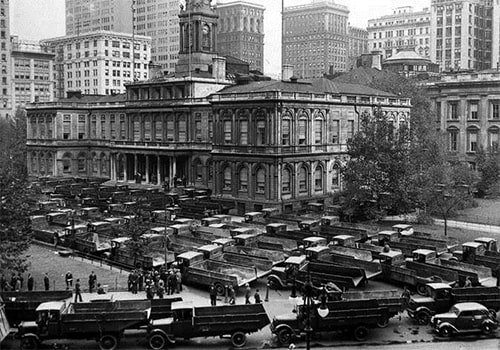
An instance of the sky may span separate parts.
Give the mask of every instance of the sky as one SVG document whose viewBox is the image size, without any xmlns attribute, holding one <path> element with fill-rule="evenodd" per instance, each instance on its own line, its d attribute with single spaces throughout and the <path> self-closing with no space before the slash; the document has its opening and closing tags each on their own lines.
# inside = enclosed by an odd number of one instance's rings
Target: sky
<svg viewBox="0 0 500 350">
<path fill-rule="evenodd" d="M 65 35 L 65 0 L 15 0 L 10 2 L 11 28 L 11 35 L 16 35 L 25 40 L 37 40 Z M 281 10 L 281 0 L 245 0 L 247 1 L 262 4 L 266 9 L 264 16 L 265 41 L 264 68 L 266 74 L 277 75 L 280 70 L 281 54 L 280 44 L 281 28 L 280 14 Z M 340 4 L 346 5 L 350 9 L 349 19 L 350 25 L 366 28 L 368 19 L 375 18 L 392 13 L 392 8 L 401 6 L 412 5 L 416 11 L 426 7 L 430 7 L 430 0 L 335 0 Z M 285 0 L 285 6 L 291 6 L 309 3 L 309 0 Z M 218 0 L 223 3 L 231 0 Z"/>
</svg>

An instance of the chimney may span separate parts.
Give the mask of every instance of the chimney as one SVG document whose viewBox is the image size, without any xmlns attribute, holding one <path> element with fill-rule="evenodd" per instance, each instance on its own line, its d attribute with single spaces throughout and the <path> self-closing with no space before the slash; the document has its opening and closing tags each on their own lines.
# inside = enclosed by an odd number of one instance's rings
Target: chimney
<svg viewBox="0 0 500 350">
<path fill-rule="evenodd" d="M 161 65 L 155 64 L 154 65 L 153 61 L 150 61 L 148 65 L 148 69 L 149 71 L 148 73 L 149 79 L 156 79 L 161 78 L 163 74 L 162 72 Z"/>
<path fill-rule="evenodd" d="M 282 80 L 284 81 L 288 81 L 293 75 L 293 65 L 284 64 L 282 67 Z"/>
<path fill-rule="evenodd" d="M 217 56 L 212 59 L 213 64 L 212 65 L 212 74 L 213 78 L 217 81 L 225 81 L 226 79 L 226 58 L 224 57 Z"/>
<path fill-rule="evenodd" d="M 374 54 L 372 57 L 372 64 L 371 68 L 374 68 L 378 70 L 382 70 L 382 55 L 380 54 Z"/>
</svg>

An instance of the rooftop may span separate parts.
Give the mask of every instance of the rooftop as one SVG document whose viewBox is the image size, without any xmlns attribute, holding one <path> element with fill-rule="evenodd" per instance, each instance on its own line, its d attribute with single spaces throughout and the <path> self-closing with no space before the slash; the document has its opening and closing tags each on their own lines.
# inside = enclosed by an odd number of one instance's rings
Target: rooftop
<svg viewBox="0 0 500 350">
<path fill-rule="evenodd" d="M 413 50 L 407 50 L 401 51 L 390 57 L 386 59 L 385 59 L 383 63 L 390 63 L 398 61 L 402 61 L 404 60 L 406 61 L 411 60 L 416 61 L 414 60 L 422 61 L 422 63 L 431 63 L 430 59 L 424 57 L 420 55 L 412 49 Z"/>
</svg>

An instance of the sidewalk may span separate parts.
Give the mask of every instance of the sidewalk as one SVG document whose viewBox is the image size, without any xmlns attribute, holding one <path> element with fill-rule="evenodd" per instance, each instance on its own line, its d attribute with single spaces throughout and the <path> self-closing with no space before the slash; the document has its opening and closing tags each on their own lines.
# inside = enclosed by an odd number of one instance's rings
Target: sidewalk
<svg viewBox="0 0 500 350">
<path fill-rule="evenodd" d="M 472 223 L 467 222 L 452 220 L 447 220 L 447 226 L 450 227 L 459 228 L 476 231 L 484 232 L 497 235 L 500 237 L 500 226 Z M 438 225 L 444 226 L 444 220 L 440 219 L 434 219 L 434 223 Z"/>
</svg>

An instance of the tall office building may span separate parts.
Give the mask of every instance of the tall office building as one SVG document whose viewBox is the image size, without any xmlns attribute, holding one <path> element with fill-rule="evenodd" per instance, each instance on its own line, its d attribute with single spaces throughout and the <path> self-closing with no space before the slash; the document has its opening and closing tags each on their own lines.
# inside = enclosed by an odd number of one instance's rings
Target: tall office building
<svg viewBox="0 0 500 350">
<path fill-rule="evenodd" d="M 432 0 L 431 5 L 431 60 L 439 64 L 441 69 L 446 71 L 451 70 L 469 69 L 480 70 L 488 69 L 496 65 L 492 53 L 494 43 L 498 49 L 498 36 L 492 40 L 494 26 L 497 27 L 500 17 L 493 18 L 493 0 Z"/>
<path fill-rule="evenodd" d="M 23 40 L 19 40 L 18 36 L 13 36 L 11 39 L 12 77 L 12 106 L 22 106 L 34 102 L 49 102 L 54 100 L 55 76 L 53 69 L 54 65 L 54 54 L 49 52 L 49 48 L 37 42 Z"/>
<path fill-rule="evenodd" d="M 154 63 L 161 66 L 164 71 L 174 72 L 176 63 L 179 57 L 179 22 L 180 0 L 135 0 L 135 25 L 136 29 L 135 34 L 152 37 L 151 50 L 151 58 Z"/>
<path fill-rule="evenodd" d="M 56 73 L 56 98 L 64 98 L 67 92 L 78 90 L 85 94 L 106 95 L 121 93 L 125 92 L 125 84 L 134 80 L 146 80 L 149 76 L 149 65 L 151 58 L 151 38 L 137 35 L 133 38 L 131 34 L 102 31 L 81 35 L 67 36 L 43 40 L 42 43 L 50 47 L 51 52 L 55 53 Z"/>
<path fill-rule="evenodd" d="M 384 58 L 388 58 L 401 51 L 407 51 L 412 48 L 421 56 L 428 58 L 430 57 L 430 39 L 431 13 L 428 7 L 420 11 L 414 11 L 413 7 L 409 6 L 395 8 L 392 14 L 373 19 L 368 20 L 369 48 L 372 51 L 380 51 Z"/>
<path fill-rule="evenodd" d="M 1 76 L 0 99 L 0 117 L 3 118 L 12 115 L 11 85 L 11 79 L 12 75 L 11 68 L 10 31 L 9 0 L 2 0 L 0 3 L 0 51 L 1 71 L 0 78 Z"/>
<path fill-rule="evenodd" d="M 347 7 L 336 3 L 332 0 L 313 0 L 312 3 L 284 8 L 283 63 L 294 66 L 294 74 L 301 78 L 309 78 L 322 77 L 324 73 L 331 72 L 345 71 L 347 64 L 348 42 L 348 17 L 349 11 Z"/>
<path fill-rule="evenodd" d="M 66 35 L 70 36 L 103 30 L 108 31 L 132 33 L 132 0 L 66 0 Z"/>
<path fill-rule="evenodd" d="M 363 54 L 368 53 L 368 32 L 366 29 L 349 26 L 348 29 L 348 68 L 350 69 L 354 67 L 358 58 Z"/>
<path fill-rule="evenodd" d="M 217 5 L 217 12 L 219 19 L 217 38 L 217 53 L 224 56 L 228 55 L 235 57 L 249 63 L 251 70 L 257 70 L 263 73 L 264 41 L 264 13 L 265 9 L 263 6 L 244 1 L 236 1 Z"/>
<path fill-rule="evenodd" d="M 492 40 L 492 68 L 500 68 L 500 0 L 493 0 L 493 12 L 492 19 L 493 17 Z"/>
</svg>

